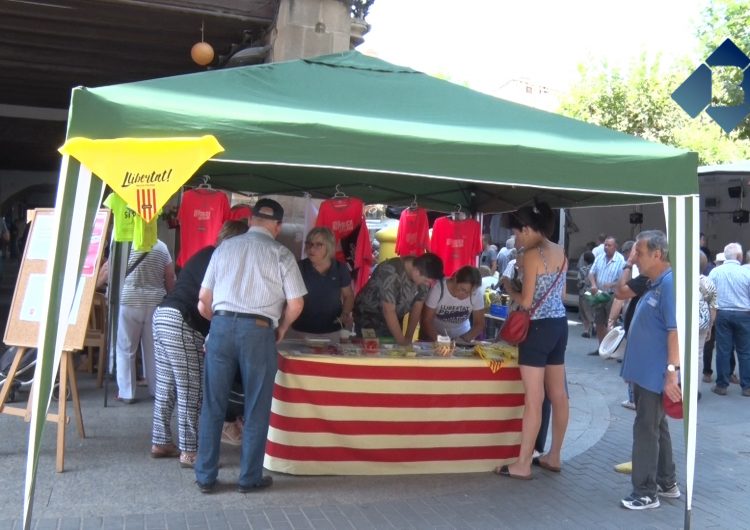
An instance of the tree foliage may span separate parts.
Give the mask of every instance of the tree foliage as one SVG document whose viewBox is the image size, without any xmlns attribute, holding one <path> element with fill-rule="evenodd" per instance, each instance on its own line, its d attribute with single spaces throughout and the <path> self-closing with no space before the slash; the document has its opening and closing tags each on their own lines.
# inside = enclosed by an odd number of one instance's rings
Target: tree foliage
<svg viewBox="0 0 750 530">
<path fill-rule="evenodd" d="M 745 0 L 713 0 L 707 4 L 702 13 L 701 23 L 697 30 L 697 36 L 705 56 L 709 55 L 717 46 L 727 38 L 731 38 L 734 43 L 747 54 L 750 54 L 750 3 Z"/>
<path fill-rule="evenodd" d="M 702 22 L 697 30 L 697 36 L 703 53 L 702 57 L 708 57 L 726 38 L 730 38 L 746 55 L 750 56 L 750 2 L 743 0 L 713 0 L 707 4 L 702 13 Z M 744 100 L 750 101 L 750 94 L 743 94 L 738 87 L 742 80 L 743 75 L 750 75 L 750 71 L 744 74 L 738 68 L 725 73 L 713 68 L 712 77 L 721 79 L 713 81 L 712 104 L 725 105 L 740 104 Z M 746 117 L 744 121 L 737 127 L 737 137 L 741 139 L 750 139 L 750 117 Z"/>
<path fill-rule="evenodd" d="M 750 142 L 742 136 L 742 131 L 735 131 L 728 135 L 703 113 L 693 120 L 671 99 L 671 94 L 696 67 L 686 59 L 664 66 L 660 57 L 649 58 L 645 53 L 639 59 L 622 70 L 610 67 L 605 61 L 597 65 L 579 67 L 580 80 L 563 99 L 559 111 L 564 115 L 669 145 L 697 152 L 701 164 L 717 164 L 750 158 Z"/>
<path fill-rule="evenodd" d="M 670 98 L 675 75 L 661 67 L 659 56 L 650 61 L 644 53 L 638 62 L 631 64 L 630 68 L 624 71 L 610 67 L 605 63 L 592 66 L 579 65 L 580 80 L 562 101 L 560 111 L 565 115 L 638 136 L 651 140 L 673 145 L 675 144 L 673 129 L 674 124 L 684 120 L 679 109 Z"/>
</svg>

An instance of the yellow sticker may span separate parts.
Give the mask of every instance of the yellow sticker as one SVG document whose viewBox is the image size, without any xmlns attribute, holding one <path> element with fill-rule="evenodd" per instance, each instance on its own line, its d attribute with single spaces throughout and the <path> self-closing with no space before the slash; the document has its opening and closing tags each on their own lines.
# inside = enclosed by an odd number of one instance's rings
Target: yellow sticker
<svg viewBox="0 0 750 530">
<path fill-rule="evenodd" d="M 79 137 L 70 139 L 58 150 L 62 153 L 72 156 L 98 176 L 137 213 L 147 222 L 151 221 L 168 201 L 193 175 L 209 158 L 224 150 L 213 135 L 200 137 L 180 138 L 143 138 L 91 139 Z"/>
</svg>

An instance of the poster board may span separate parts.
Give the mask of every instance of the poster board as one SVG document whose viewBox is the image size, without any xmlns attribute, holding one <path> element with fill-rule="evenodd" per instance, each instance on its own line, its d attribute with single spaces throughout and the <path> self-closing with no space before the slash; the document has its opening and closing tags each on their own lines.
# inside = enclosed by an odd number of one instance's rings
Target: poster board
<svg viewBox="0 0 750 530">
<path fill-rule="evenodd" d="M 52 237 L 54 217 L 54 208 L 35 209 L 28 235 L 5 330 L 4 343 L 8 345 L 37 348 L 40 323 L 39 319 L 44 301 L 43 293 L 50 246 L 54 244 Z M 64 347 L 65 351 L 81 350 L 85 339 L 88 320 L 96 285 L 96 280 L 103 251 L 110 218 L 110 210 L 101 208 L 95 216 L 92 234 L 70 316 Z"/>
</svg>

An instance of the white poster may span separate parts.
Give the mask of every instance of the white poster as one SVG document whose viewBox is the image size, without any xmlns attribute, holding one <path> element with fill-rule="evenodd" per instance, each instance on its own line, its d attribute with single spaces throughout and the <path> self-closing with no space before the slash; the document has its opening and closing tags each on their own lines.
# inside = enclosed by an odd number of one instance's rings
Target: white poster
<svg viewBox="0 0 750 530">
<path fill-rule="evenodd" d="M 31 240 L 29 244 L 26 259 L 45 260 L 49 259 L 49 253 L 52 243 L 53 222 L 54 218 L 53 214 L 37 213 L 34 220 L 33 229 L 31 236 Z"/>
<path fill-rule="evenodd" d="M 44 296 L 45 278 L 45 274 L 36 273 L 30 274 L 28 280 L 21 308 L 19 319 L 24 321 L 39 322 L 42 304 Z"/>
</svg>

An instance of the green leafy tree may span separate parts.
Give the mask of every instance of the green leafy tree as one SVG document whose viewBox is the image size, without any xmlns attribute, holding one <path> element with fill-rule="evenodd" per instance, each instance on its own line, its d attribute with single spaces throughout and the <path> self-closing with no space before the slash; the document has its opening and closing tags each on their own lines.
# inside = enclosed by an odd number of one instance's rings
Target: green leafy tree
<svg viewBox="0 0 750 530">
<path fill-rule="evenodd" d="M 659 56 L 651 60 L 644 54 L 625 71 L 609 67 L 607 63 L 591 66 L 578 66 L 581 78 L 561 104 L 560 111 L 565 115 L 652 140 L 674 145 L 675 141 L 673 131 L 675 124 L 685 121 L 684 112 L 675 105 L 670 96 L 674 86 L 679 85 L 678 74 L 661 66 Z"/>
<path fill-rule="evenodd" d="M 703 10 L 700 24 L 697 30 L 697 35 L 703 58 L 708 57 L 726 38 L 730 38 L 746 55 L 750 55 L 750 2 L 733 0 L 711 0 Z M 746 74 L 737 68 L 725 69 L 713 67 L 712 72 L 712 105 L 735 105 L 740 104 L 745 100 L 750 101 L 750 94 L 744 94 L 739 88 L 743 75 L 750 75 L 750 71 Z M 736 129 L 736 137 L 742 139 L 750 139 L 750 117 L 744 120 Z"/>
<path fill-rule="evenodd" d="M 704 53 L 704 57 L 708 55 L 727 38 L 731 38 L 734 43 L 747 54 L 750 55 L 750 2 L 733 0 L 713 0 L 707 4 L 702 13 L 701 22 L 697 30 L 697 35 Z"/>
<path fill-rule="evenodd" d="M 741 130 L 727 135 L 709 118 L 703 114 L 692 120 L 671 98 L 671 94 L 696 66 L 686 59 L 667 66 L 662 65 L 659 57 L 649 59 L 645 54 L 624 70 L 609 67 L 605 62 L 592 66 L 579 66 L 580 80 L 563 99 L 559 111 L 564 115 L 658 142 L 697 152 L 701 164 L 716 164 L 750 158 L 750 142 L 741 136 Z"/>
</svg>

